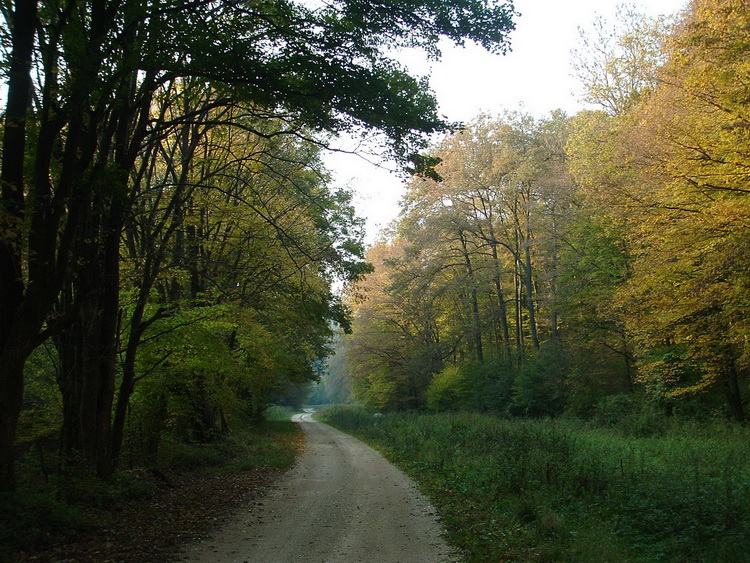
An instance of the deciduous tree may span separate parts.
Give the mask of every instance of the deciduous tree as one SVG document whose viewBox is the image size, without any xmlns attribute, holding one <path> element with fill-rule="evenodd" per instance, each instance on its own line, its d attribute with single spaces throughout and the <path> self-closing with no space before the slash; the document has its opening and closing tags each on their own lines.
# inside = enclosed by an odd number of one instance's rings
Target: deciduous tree
<svg viewBox="0 0 750 563">
<path fill-rule="evenodd" d="M 424 82 L 411 77 L 382 51 L 384 46 L 418 45 L 438 56 L 438 40 L 443 36 L 457 43 L 470 39 L 500 52 L 504 49 L 513 11 L 508 3 L 468 0 L 460 2 L 370 3 L 341 1 L 314 7 L 287 1 L 252 3 L 121 0 L 59 1 L 19 0 L 5 7 L 4 26 L 12 41 L 2 172 L 2 237 L 0 367 L 0 489 L 13 487 L 13 443 L 23 392 L 23 363 L 34 348 L 62 327 L 95 336 L 87 363 L 99 422 L 103 426 L 112 401 L 119 295 L 119 243 L 129 206 L 127 181 L 148 136 L 160 126 L 150 113 L 155 93 L 176 76 L 191 76 L 225 86 L 227 96 L 263 107 L 282 119 L 333 132 L 360 126 L 384 132 L 396 154 L 404 159 L 420 143 L 421 135 L 447 126 L 437 115 L 435 101 Z M 66 286 L 71 300 L 64 316 L 53 317 L 53 305 Z M 30 114 L 35 127 L 25 127 Z M 34 101 L 33 115 L 28 109 L 29 99 Z"/>
<path fill-rule="evenodd" d="M 643 206 L 641 220 L 632 224 L 631 233 L 635 255 L 634 274 L 624 294 L 631 312 L 630 326 L 645 353 L 642 378 L 668 396 L 690 395 L 715 387 L 722 389 L 734 418 L 744 419 L 742 383 L 748 376 L 746 335 L 748 326 L 743 311 L 747 303 L 747 229 L 750 219 L 746 173 L 749 151 L 746 133 L 748 110 L 745 94 L 747 73 L 748 15 L 745 3 L 726 0 L 701 0 L 692 3 L 689 15 L 670 42 L 670 59 L 662 71 L 662 84 L 644 103 L 626 137 L 643 182 L 638 194 Z M 683 366 L 676 370 L 670 358 L 679 357 Z"/>
</svg>

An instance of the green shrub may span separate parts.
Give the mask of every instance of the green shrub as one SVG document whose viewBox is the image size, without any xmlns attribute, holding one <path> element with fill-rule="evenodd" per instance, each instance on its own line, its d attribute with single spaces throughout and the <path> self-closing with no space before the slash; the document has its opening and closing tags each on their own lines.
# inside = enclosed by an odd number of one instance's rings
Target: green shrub
<svg viewBox="0 0 750 563">
<path fill-rule="evenodd" d="M 543 347 L 523 364 L 514 383 L 514 393 L 511 408 L 511 413 L 516 415 L 536 417 L 553 416 L 559 415 L 565 408 L 567 391 L 565 385 L 565 378 L 567 359 L 561 348 L 553 345 L 548 345 Z"/>
<path fill-rule="evenodd" d="M 0 561 L 13 561 L 16 550 L 32 548 L 41 543 L 45 543 L 51 535 L 72 535 L 80 529 L 81 524 L 77 509 L 57 498 L 44 489 L 32 492 L 22 492 L 18 494 L 0 494 Z"/>
<path fill-rule="evenodd" d="M 672 421 L 658 405 L 646 397 L 629 394 L 618 394 L 602 398 L 596 403 L 592 420 L 595 425 L 607 427 L 615 429 L 627 436 L 646 437 L 662 434 L 671 427 Z"/>
<path fill-rule="evenodd" d="M 286 421 L 269 421 L 241 428 L 231 434 L 225 435 L 223 439 L 209 444 L 190 444 L 170 438 L 164 440 L 160 455 L 160 466 L 183 470 L 207 470 L 240 471 L 255 467 L 274 467 L 284 469 L 290 467 L 296 454 L 293 437 L 298 431 L 297 426 L 287 419 Z"/>
<path fill-rule="evenodd" d="M 180 470 L 194 470 L 202 468 L 216 467 L 222 464 L 225 459 L 225 455 L 214 443 L 206 444 L 198 444 L 190 443 L 177 439 L 170 435 L 164 435 L 159 453 L 159 460 L 158 465 L 161 467 L 167 467 Z"/>
<path fill-rule="evenodd" d="M 470 364 L 467 368 L 469 384 L 469 405 L 472 410 L 480 412 L 489 412 L 501 414 L 506 413 L 513 397 L 513 386 L 515 378 L 515 369 L 510 361 L 499 359 L 495 359 L 482 364 Z"/>
<path fill-rule="evenodd" d="M 297 413 L 299 409 L 291 406 L 271 405 L 264 411 L 264 419 L 268 421 L 287 421 L 291 420 L 292 416 Z"/>
<path fill-rule="evenodd" d="M 462 366 L 455 364 L 450 364 L 444 368 L 434 376 L 427 390 L 427 405 L 430 410 L 438 411 L 461 410 L 467 406 L 468 390 L 468 383 L 466 371 Z"/>
<path fill-rule="evenodd" d="M 617 394 L 601 398 L 595 403 L 594 408 L 593 422 L 599 425 L 611 427 L 620 423 L 625 419 L 633 415 L 637 410 L 639 406 L 635 397 L 631 394 Z"/>
</svg>

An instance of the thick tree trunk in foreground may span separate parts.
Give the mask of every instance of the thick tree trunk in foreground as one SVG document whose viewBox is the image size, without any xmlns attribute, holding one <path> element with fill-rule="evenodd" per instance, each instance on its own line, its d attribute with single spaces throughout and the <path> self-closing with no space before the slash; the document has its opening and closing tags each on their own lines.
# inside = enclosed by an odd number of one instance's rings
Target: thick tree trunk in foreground
<svg viewBox="0 0 750 563">
<path fill-rule="evenodd" d="M 23 315 L 24 289 L 21 254 L 22 250 L 21 239 L 23 223 L 26 129 L 27 111 L 31 88 L 30 72 L 37 16 L 37 0 L 23 0 L 16 2 L 12 20 L 12 39 L 3 143 L 3 156 L 0 180 L 2 199 L 0 203 L 0 295 L 0 490 L 12 490 L 15 481 L 13 444 L 23 399 L 23 368 L 26 358 L 31 351 L 30 346 L 19 347 L 19 337 L 25 333 L 18 325 L 25 322 L 34 333 L 41 325 L 41 321 Z"/>
<path fill-rule="evenodd" d="M 85 262 L 72 277 L 69 295 L 75 295 L 76 320 L 57 338 L 62 367 L 60 386 L 64 403 L 63 450 L 68 462 L 75 466 L 80 462 L 91 471 L 101 477 L 108 477 L 111 472 L 111 421 L 115 382 L 115 364 L 118 338 L 119 292 L 119 240 L 121 229 L 121 212 L 115 209 L 103 219 L 104 227 L 95 220 L 92 228 L 103 233 L 101 244 L 92 243 L 83 257 L 79 255 L 79 263 Z M 86 238 L 94 240 L 90 232 Z"/>
</svg>

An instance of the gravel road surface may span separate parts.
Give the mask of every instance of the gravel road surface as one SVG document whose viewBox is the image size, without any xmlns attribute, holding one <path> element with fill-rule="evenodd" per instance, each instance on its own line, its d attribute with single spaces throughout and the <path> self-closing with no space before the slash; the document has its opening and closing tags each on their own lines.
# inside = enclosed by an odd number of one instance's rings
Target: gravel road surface
<svg viewBox="0 0 750 563">
<path fill-rule="evenodd" d="M 456 560 L 442 539 L 434 509 L 418 491 L 411 480 L 387 461 L 377 452 L 360 441 L 329 426 L 315 421 L 308 412 L 294 417 L 307 434 L 307 445 L 297 464 L 265 498 L 243 512 L 209 539 L 186 548 L 180 560 L 204 563 L 244 562 L 251 563 L 288 563 L 302 561 L 309 563 L 438 563 Z"/>
</svg>

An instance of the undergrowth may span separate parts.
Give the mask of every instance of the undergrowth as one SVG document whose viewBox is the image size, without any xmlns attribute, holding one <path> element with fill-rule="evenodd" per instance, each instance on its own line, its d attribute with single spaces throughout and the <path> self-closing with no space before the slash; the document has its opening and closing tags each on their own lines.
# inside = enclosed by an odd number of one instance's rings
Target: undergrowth
<svg viewBox="0 0 750 563">
<path fill-rule="evenodd" d="M 21 549 L 28 551 L 87 532 L 96 526 L 95 518 L 103 511 L 120 511 L 127 503 L 139 502 L 148 503 L 162 487 L 171 488 L 187 474 L 213 476 L 220 479 L 225 475 L 256 469 L 285 470 L 293 465 L 300 443 L 301 435 L 296 425 L 288 421 L 277 420 L 249 425 L 208 444 L 188 444 L 164 437 L 157 467 L 148 468 L 130 468 L 120 471 L 112 480 L 103 481 L 92 476 L 72 473 L 63 478 L 53 475 L 42 477 L 34 474 L 33 467 L 21 467 L 19 484 L 15 493 L 0 496 L 0 562 L 14 560 L 14 554 Z"/>
<path fill-rule="evenodd" d="M 750 562 L 750 442 L 745 428 L 717 423 L 678 424 L 646 434 L 616 427 L 600 428 L 569 420 L 510 420 L 481 415 L 439 414 L 390 414 L 377 417 L 362 408 L 336 407 L 321 413 L 321 418 L 374 444 L 412 475 L 437 506 L 454 546 L 461 548 L 467 561 L 676 562 Z"/>
</svg>

